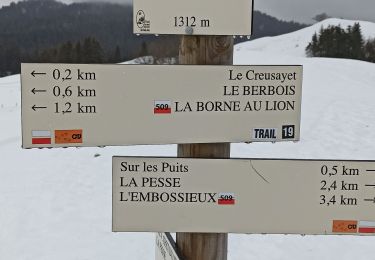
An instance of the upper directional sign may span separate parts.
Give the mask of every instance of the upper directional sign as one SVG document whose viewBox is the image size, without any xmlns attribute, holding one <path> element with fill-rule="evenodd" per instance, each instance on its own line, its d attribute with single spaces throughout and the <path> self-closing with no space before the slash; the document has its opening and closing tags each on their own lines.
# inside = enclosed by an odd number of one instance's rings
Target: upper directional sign
<svg viewBox="0 0 375 260">
<path fill-rule="evenodd" d="M 183 34 L 206 35 L 251 35 L 252 31 L 252 22 L 253 0 L 236 0 L 235 2 L 226 0 L 191 0 L 187 1 L 165 0 L 133 0 L 133 28 L 135 34 Z"/>
<path fill-rule="evenodd" d="M 22 64 L 22 128 L 24 148 L 43 147 L 94 146 L 149 144 L 240 142 L 260 142 L 293 141 L 299 140 L 301 98 L 302 66 L 196 66 L 106 65 Z"/>
<path fill-rule="evenodd" d="M 375 162 L 367 161 L 286 160 L 238 159 L 199 159 L 165 158 L 113 157 L 113 231 L 184 232 L 223 233 L 262 233 L 375 235 Z"/>
</svg>

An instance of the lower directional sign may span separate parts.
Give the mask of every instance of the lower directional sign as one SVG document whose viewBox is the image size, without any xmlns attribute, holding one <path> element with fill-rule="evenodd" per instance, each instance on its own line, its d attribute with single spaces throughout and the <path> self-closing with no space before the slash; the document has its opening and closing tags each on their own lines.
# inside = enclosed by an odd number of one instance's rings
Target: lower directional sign
<svg viewBox="0 0 375 260">
<path fill-rule="evenodd" d="M 324 234 L 375 235 L 375 162 L 367 161 L 284 160 L 238 159 L 192 159 L 170 158 L 113 157 L 113 231 L 186 232 L 235 233 Z"/>
<path fill-rule="evenodd" d="M 22 64 L 22 135 L 24 148 L 102 146 L 119 145 L 224 142 L 259 142 L 298 141 L 300 137 L 300 122 L 302 83 L 302 66 L 194 66 L 112 65 L 46 64 Z M 34 133 L 48 133 L 48 140 L 34 142 Z"/>
<path fill-rule="evenodd" d="M 171 233 L 157 233 L 156 236 L 155 256 L 155 260 L 182 260 L 177 251 L 176 245 L 175 242 L 170 234 Z"/>
</svg>

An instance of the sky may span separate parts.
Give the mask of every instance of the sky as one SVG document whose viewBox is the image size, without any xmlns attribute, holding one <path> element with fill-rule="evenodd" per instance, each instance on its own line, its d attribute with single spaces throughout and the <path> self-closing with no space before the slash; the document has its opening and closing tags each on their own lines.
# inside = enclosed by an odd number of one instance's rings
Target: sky
<svg viewBox="0 0 375 260">
<path fill-rule="evenodd" d="M 312 17 L 318 14 L 325 12 L 330 16 L 340 18 L 359 20 L 375 21 L 375 0 L 255 0 L 255 9 L 259 10 L 283 20 L 293 20 L 308 23 L 313 23 Z M 100 1 L 126 3 L 131 3 L 133 0 L 99 0 Z M 97 0 L 59 0 L 68 3 L 74 2 L 97 1 Z M 0 0 L 0 6 L 8 5 L 14 0 Z"/>
</svg>

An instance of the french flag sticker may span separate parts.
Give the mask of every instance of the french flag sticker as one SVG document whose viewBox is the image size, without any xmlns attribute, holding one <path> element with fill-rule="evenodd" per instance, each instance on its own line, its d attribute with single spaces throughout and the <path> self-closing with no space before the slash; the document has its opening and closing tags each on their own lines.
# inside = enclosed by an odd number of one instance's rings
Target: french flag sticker
<svg viewBox="0 0 375 260">
<path fill-rule="evenodd" d="M 219 193 L 218 201 L 218 205 L 235 205 L 235 197 L 234 193 Z"/>
<path fill-rule="evenodd" d="M 45 130 L 33 130 L 32 133 L 32 144 L 51 144 L 51 131 Z"/>
<path fill-rule="evenodd" d="M 154 101 L 154 114 L 171 114 L 172 110 L 171 109 L 171 101 Z"/>
</svg>

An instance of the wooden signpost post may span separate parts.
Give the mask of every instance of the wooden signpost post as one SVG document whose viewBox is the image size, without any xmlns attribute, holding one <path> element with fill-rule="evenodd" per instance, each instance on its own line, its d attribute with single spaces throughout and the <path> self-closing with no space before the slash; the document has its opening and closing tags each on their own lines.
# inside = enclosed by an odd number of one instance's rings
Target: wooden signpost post
<svg viewBox="0 0 375 260">
<path fill-rule="evenodd" d="M 229 36 L 182 36 L 180 45 L 179 56 L 179 63 L 184 64 L 205 65 L 209 64 L 222 65 L 229 65 L 233 64 L 233 37 Z M 197 260 L 227 260 L 228 234 L 224 233 L 219 234 L 209 233 L 177 233 L 177 246 L 181 253 L 186 259 Z M 178 157 L 197 158 L 230 158 L 230 143 L 216 143 L 214 144 L 190 144 L 178 145 Z M 201 127 L 203 126 L 197 125 L 193 127 Z"/>
</svg>

